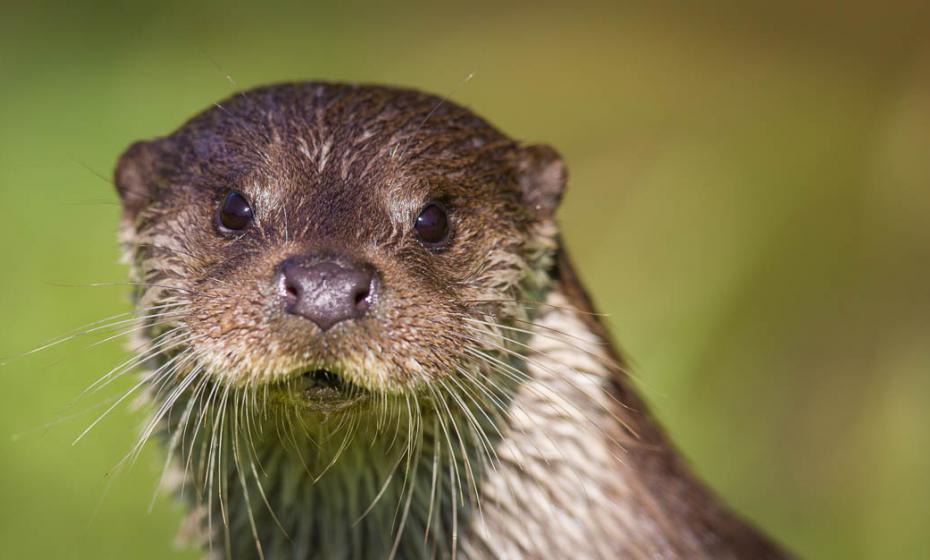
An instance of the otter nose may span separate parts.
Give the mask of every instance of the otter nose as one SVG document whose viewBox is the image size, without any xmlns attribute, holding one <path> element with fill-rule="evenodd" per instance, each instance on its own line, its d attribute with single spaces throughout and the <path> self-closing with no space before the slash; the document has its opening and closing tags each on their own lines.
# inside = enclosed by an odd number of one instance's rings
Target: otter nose
<svg viewBox="0 0 930 560">
<path fill-rule="evenodd" d="M 370 307 L 375 293 L 376 275 L 372 266 L 365 264 L 309 257 L 291 257 L 282 262 L 277 281 L 285 303 L 285 311 L 309 319 L 324 331 L 343 321 L 363 317 Z"/>
</svg>

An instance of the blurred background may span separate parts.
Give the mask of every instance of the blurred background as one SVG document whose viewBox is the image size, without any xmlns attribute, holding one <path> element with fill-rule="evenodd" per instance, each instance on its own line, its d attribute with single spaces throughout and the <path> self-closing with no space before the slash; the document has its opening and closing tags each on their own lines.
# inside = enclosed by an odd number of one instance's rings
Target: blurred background
<svg viewBox="0 0 930 560">
<path fill-rule="evenodd" d="M 81 325 L 128 310 L 125 286 L 91 286 L 126 280 L 114 235 L 119 209 L 109 178 L 117 157 L 131 141 L 169 132 L 191 115 L 240 88 L 281 80 L 318 79 L 385 82 L 431 90 L 466 104 L 516 138 L 551 143 L 565 156 L 572 178 L 561 216 L 568 244 L 617 338 L 636 366 L 643 392 L 698 472 L 735 507 L 800 555 L 813 558 L 916 558 L 930 555 L 930 115 L 930 3 L 888 1 L 883 4 L 756 0 L 672 5 L 467 2 L 439 8 L 432 3 L 243 6 L 226 2 L 0 4 L 0 357 L 14 356 Z M 158 449 L 148 449 L 132 469 L 109 474 L 134 441 L 141 415 L 121 405 L 75 447 L 71 443 L 132 379 L 90 397 L 76 398 L 87 385 L 125 357 L 122 340 L 105 341 L 99 333 L 0 366 L 0 555 L 9 558 L 195 558 L 196 553 L 172 546 L 182 510 L 167 497 L 150 502 L 163 461 Z"/>
</svg>

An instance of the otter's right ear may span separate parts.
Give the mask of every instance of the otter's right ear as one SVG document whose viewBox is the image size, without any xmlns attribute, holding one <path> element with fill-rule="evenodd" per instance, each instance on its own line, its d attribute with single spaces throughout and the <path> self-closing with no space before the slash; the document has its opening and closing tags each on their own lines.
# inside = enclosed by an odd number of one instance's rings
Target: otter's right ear
<svg viewBox="0 0 930 560">
<path fill-rule="evenodd" d="M 552 219 L 559 204 L 567 182 L 567 172 L 560 156 L 553 148 L 545 145 L 528 145 L 520 148 L 518 168 L 520 175 L 519 180 L 524 202 L 539 219 Z"/>
<path fill-rule="evenodd" d="M 133 222 L 138 213 L 149 204 L 153 196 L 156 167 L 156 157 L 153 142 L 145 141 L 141 141 L 133 143 L 121 156 L 114 173 L 114 182 L 122 203 L 124 221 Z"/>
</svg>

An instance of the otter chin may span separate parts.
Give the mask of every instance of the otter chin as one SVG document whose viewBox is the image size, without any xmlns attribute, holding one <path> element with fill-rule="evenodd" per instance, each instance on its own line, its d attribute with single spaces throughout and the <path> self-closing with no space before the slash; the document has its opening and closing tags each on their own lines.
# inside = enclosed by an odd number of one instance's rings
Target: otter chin
<svg viewBox="0 0 930 560">
<path fill-rule="evenodd" d="M 166 485 L 190 507 L 181 535 L 207 556 L 233 558 L 778 558 L 786 555 L 776 544 L 725 505 L 697 479 L 643 405 L 562 244 L 555 215 L 568 179 L 565 166 L 554 148 L 513 140 L 473 113 L 443 98 L 412 90 L 371 85 L 306 82 L 259 87 L 218 102 L 168 135 L 132 144 L 116 165 L 115 182 L 122 203 L 121 240 L 130 269 L 136 312 L 144 323 L 136 345 L 152 412 L 142 435 L 162 440 L 166 451 Z"/>
</svg>

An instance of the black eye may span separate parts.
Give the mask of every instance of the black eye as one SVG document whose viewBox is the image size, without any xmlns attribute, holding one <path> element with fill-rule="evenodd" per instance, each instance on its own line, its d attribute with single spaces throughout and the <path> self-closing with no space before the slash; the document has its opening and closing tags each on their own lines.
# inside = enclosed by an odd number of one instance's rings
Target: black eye
<svg viewBox="0 0 930 560">
<path fill-rule="evenodd" d="M 439 203 L 430 203 L 420 212 L 416 219 L 414 226 L 417 235 L 421 242 L 430 245 L 436 245 L 442 243 L 448 238 L 450 231 L 450 226 L 448 216 L 446 211 Z"/>
<path fill-rule="evenodd" d="M 240 193 L 233 191 L 226 195 L 219 208 L 218 213 L 218 219 L 221 226 L 226 230 L 237 231 L 246 228 L 251 222 L 253 218 L 253 211 L 247 199 Z"/>
</svg>

